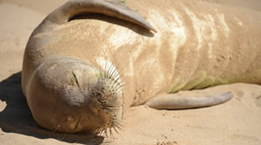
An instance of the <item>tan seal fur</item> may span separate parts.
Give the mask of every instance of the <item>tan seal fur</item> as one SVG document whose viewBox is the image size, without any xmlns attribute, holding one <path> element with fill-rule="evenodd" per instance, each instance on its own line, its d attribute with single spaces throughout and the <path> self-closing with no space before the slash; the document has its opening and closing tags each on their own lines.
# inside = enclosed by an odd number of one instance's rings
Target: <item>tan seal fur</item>
<svg viewBox="0 0 261 145">
<path fill-rule="evenodd" d="M 178 0 L 167 0 L 163 2 L 158 0 L 124 1 L 124 5 L 117 2 L 111 2 L 99 0 L 72 0 L 57 9 L 44 19 L 42 23 L 35 29 L 29 40 L 25 51 L 22 75 L 22 88 L 33 116 L 37 123 L 43 127 L 51 130 L 63 132 L 86 132 L 97 133 L 107 129 L 114 128 L 119 125 L 124 110 L 133 105 L 140 105 L 145 103 L 152 108 L 167 109 L 193 108 L 216 105 L 231 99 L 231 93 L 215 94 L 197 97 L 178 97 L 173 94 L 180 90 L 199 89 L 222 84 L 241 82 L 261 84 L 261 18 L 261 13 L 237 8 L 231 8 L 220 5 L 194 1 Z M 146 20 L 141 17 L 145 16 Z"/>
</svg>

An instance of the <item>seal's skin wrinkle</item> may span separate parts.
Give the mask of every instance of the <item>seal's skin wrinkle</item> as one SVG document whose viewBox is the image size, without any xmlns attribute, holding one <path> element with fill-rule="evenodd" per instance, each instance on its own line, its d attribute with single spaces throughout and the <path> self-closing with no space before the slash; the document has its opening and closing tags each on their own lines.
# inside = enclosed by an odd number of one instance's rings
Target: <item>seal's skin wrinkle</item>
<svg viewBox="0 0 261 145">
<path fill-rule="evenodd" d="M 164 2 L 157 0 L 125 0 L 125 4 L 103 1 L 105 0 L 71 0 L 55 10 L 45 18 L 41 24 L 34 30 L 27 44 L 24 56 L 22 75 L 22 88 L 30 109 L 35 120 L 39 125 L 49 130 L 69 133 L 82 132 L 87 132 L 95 134 L 106 132 L 119 127 L 125 110 L 132 106 L 145 104 L 153 108 L 162 109 L 175 109 L 205 107 L 219 104 L 231 99 L 232 95 L 229 91 L 218 94 L 206 94 L 202 96 L 178 96 L 174 93 L 184 90 L 200 89 L 217 85 L 238 82 L 261 84 L 261 16 L 260 12 L 237 8 L 233 8 L 213 3 L 202 2 L 191 0 L 164 0 Z"/>
<path fill-rule="evenodd" d="M 117 50 L 117 49 L 121 48 L 122 45 L 126 44 L 126 41 L 128 41 L 130 45 L 134 44 L 136 37 L 137 36 L 133 33 L 129 32 L 125 33 L 127 32 L 123 29 L 117 29 L 113 32 L 112 33 L 111 37 L 110 35 L 110 39 L 109 42 L 110 40 L 112 47 L 113 45 L 113 49 L 114 47 L 116 52 Z"/>
<path fill-rule="evenodd" d="M 170 23 L 171 25 L 170 29 L 168 29 L 173 31 L 173 32 L 176 36 L 173 38 L 170 39 L 174 40 L 171 45 L 175 45 L 177 46 L 173 46 L 169 48 L 180 48 L 178 47 L 183 46 L 186 41 L 187 37 L 186 31 L 184 26 L 184 22 L 183 22 L 178 14 L 178 12 L 172 11 L 169 10 L 168 14 L 172 15 L 173 19 L 173 23 Z"/>
<path fill-rule="evenodd" d="M 206 21 L 199 19 L 197 17 L 194 13 L 189 10 L 185 8 L 186 9 L 184 9 L 187 14 L 188 14 L 192 21 L 194 31 L 195 31 L 196 36 L 198 43 L 198 45 L 196 49 L 198 52 L 201 48 L 202 46 L 202 35 L 205 35 L 200 32 L 203 32 L 204 33 L 205 28 L 206 30 L 206 25 L 209 26 L 206 23 Z"/>
<path fill-rule="evenodd" d="M 210 39 L 206 39 L 209 41 L 208 46 L 209 47 L 208 50 L 208 57 L 211 58 L 213 57 L 212 52 L 213 54 L 213 45 L 215 42 L 218 36 L 217 37 L 218 33 L 217 35 L 217 29 L 215 27 L 215 19 L 212 17 L 214 16 L 208 15 L 206 16 L 208 20 L 208 25 L 210 26 L 211 32 L 210 30 L 211 35 L 212 36 L 208 38 Z"/>
<path fill-rule="evenodd" d="M 221 23 L 223 26 L 225 34 L 225 37 L 228 38 L 230 33 L 230 29 L 226 22 L 224 15 L 225 14 L 221 14 L 217 16 L 219 17 L 218 18 Z"/>
</svg>

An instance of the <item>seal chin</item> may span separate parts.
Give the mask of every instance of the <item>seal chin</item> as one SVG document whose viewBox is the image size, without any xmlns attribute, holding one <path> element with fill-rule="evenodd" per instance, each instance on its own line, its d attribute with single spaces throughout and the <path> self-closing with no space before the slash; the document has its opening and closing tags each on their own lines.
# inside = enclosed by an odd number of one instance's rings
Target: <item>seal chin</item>
<svg viewBox="0 0 261 145">
<path fill-rule="evenodd" d="M 119 82 L 119 78 L 104 73 L 92 66 L 74 59 L 64 58 L 66 59 L 59 59 L 47 61 L 37 69 L 33 76 L 27 94 L 29 99 L 27 100 L 34 118 L 39 125 L 50 130 L 55 131 L 69 133 L 82 132 L 86 132 L 94 134 L 97 134 L 107 130 L 107 129 L 118 128 L 122 118 L 122 110 L 123 96 L 121 83 Z"/>
</svg>

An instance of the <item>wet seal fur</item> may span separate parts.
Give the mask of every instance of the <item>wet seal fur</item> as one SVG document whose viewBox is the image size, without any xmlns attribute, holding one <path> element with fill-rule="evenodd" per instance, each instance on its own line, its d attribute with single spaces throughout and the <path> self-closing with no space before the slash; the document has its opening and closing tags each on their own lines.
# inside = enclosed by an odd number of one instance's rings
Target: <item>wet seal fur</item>
<svg viewBox="0 0 261 145">
<path fill-rule="evenodd" d="M 178 1 L 167 0 L 163 3 L 157 0 L 128 1 L 124 2 L 131 8 L 135 8 L 135 11 L 120 3 L 100 0 L 71 0 L 49 14 L 31 35 L 25 50 L 22 74 L 22 88 L 35 121 L 41 126 L 50 130 L 69 133 L 86 132 L 97 134 L 109 130 L 119 128 L 124 110 L 133 105 L 145 104 L 153 108 L 162 109 L 179 109 L 212 106 L 225 102 L 233 97 L 229 91 L 219 94 L 209 94 L 198 96 L 178 96 L 173 93 L 183 90 L 199 89 L 227 83 L 241 82 L 261 84 L 261 31 L 259 27 L 261 23 L 261 15 L 257 12 L 230 8 L 220 5 L 182 0 Z M 141 15 L 146 16 L 147 22 Z"/>
</svg>

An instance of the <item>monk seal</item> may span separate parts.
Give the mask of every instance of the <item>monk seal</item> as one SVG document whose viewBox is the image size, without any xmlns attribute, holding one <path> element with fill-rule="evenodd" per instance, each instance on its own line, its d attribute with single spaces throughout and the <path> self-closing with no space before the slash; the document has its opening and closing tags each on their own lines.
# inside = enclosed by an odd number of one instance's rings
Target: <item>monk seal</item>
<svg viewBox="0 0 261 145">
<path fill-rule="evenodd" d="M 124 110 L 131 106 L 145 104 L 153 108 L 162 109 L 175 109 L 205 107 L 223 103 L 232 97 L 231 93 L 227 92 L 196 97 L 176 96 L 175 92 L 182 90 L 200 89 L 217 85 L 237 82 L 241 82 L 261 84 L 261 15 L 257 12 L 214 4 L 194 1 L 178 0 L 164 0 L 164 2 L 157 0 L 143 0 L 137 1 L 127 0 L 123 3 L 115 1 L 95 0 L 71 0 L 49 14 L 33 32 L 27 44 L 24 55 L 22 74 L 22 89 L 34 119 L 40 126 L 53 131 L 72 133 L 78 132 L 99 133 L 119 127 Z"/>
</svg>

